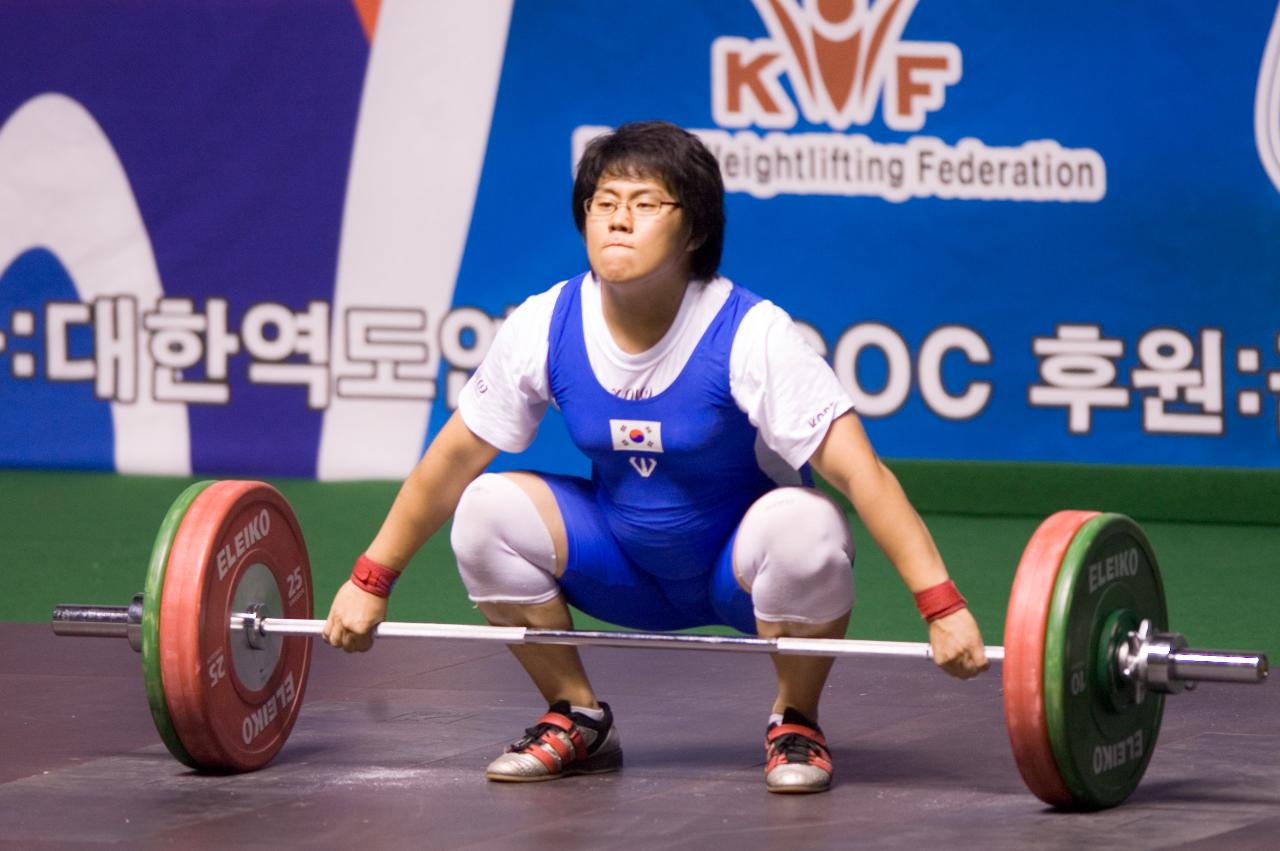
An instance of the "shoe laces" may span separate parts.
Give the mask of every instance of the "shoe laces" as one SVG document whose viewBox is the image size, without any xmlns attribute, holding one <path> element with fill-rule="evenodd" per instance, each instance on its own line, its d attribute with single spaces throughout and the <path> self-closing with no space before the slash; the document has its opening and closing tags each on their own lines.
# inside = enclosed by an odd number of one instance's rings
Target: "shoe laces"
<svg viewBox="0 0 1280 851">
<path fill-rule="evenodd" d="M 510 745 L 508 750 L 512 752 L 520 752 L 538 743 L 547 732 L 551 732 L 567 740 L 568 736 L 561 728 L 553 724 L 544 722 L 525 729 L 523 738 Z"/>
<path fill-rule="evenodd" d="M 520 752 L 539 744 L 548 733 L 557 737 L 572 749 L 574 747 L 572 733 L 555 724 L 547 722 L 542 722 L 524 730 L 524 737 L 507 747 L 509 752 Z M 581 723 L 571 716 L 567 716 L 573 723 L 573 728 L 581 739 L 585 751 L 589 752 L 603 736 L 601 731 Z"/>
<path fill-rule="evenodd" d="M 770 731 L 774 731 L 777 726 L 782 726 L 788 728 L 769 742 L 769 752 L 773 755 L 781 755 L 786 763 L 809 763 L 815 758 L 826 758 L 828 754 L 821 731 L 814 722 L 793 708 L 788 707 L 784 710 L 780 725 L 769 726 Z"/>
<path fill-rule="evenodd" d="M 800 763 L 809 762 L 814 755 L 821 752 L 821 746 L 815 740 L 798 733 L 789 733 L 778 738 L 771 743 L 771 749 L 775 752 L 781 752 L 788 763 Z"/>
</svg>

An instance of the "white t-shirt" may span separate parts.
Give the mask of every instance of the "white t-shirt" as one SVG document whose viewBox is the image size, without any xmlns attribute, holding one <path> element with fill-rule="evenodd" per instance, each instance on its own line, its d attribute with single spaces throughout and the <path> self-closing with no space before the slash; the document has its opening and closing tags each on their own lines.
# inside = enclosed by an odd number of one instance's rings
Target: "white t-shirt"
<svg viewBox="0 0 1280 851">
<path fill-rule="evenodd" d="M 829 366 L 804 339 L 786 311 L 766 300 L 750 308 L 739 325 L 730 352 L 729 381 L 732 397 L 758 431 L 757 456 L 762 468 L 780 482 L 796 480 L 795 473 L 817 449 L 833 420 L 854 405 Z M 551 399 L 547 366 L 549 329 L 556 301 L 565 281 L 527 299 L 503 323 L 483 361 L 459 396 L 458 409 L 468 429 L 500 450 L 515 453 L 528 448 Z M 622 399 L 647 398 L 668 388 L 682 371 L 694 349 L 730 294 L 733 284 L 721 276 L 709 282 L 690 282 L 673 324 L 661 340 L 643 353 L 630 354 L 617 347 L 604 319 L 599 283 L 588 273 L 582 284 L 583 331 L 590 365 L 600 385 Z"/>
</svg>

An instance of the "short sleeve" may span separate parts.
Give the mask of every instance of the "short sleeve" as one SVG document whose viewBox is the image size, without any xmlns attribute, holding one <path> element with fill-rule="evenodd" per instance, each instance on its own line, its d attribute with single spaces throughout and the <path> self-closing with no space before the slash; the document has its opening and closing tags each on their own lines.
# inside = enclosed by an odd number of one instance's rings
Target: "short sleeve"
<svg viewBox="0 0 1280 851">
<path fill-rule="evenodd" d="M 733 397 L 758 431 L 761 441 L 796 470 L 802 467 L 821 444 L 832 421 L 854 407 L 853 400 L 841 385 L 833 370 L 805 340 L 789 315 L 770 301 L 762 301 L 751 308 L 741 322 L 733 343 L 730 359 L 730 384 Z"/>
<path fill-rule="evenodd" d="M 547 371 L 548 336 L 552 314 L 563 282 L 547 291 L 528 298 L 504 320 L 481 364 L 464 386 L 459 396 L 458 409 L 463 421 L 472 432 L 501 451 L 515 453 L 523 451 L 533 440 L 550 399 Z"/>
</svg>

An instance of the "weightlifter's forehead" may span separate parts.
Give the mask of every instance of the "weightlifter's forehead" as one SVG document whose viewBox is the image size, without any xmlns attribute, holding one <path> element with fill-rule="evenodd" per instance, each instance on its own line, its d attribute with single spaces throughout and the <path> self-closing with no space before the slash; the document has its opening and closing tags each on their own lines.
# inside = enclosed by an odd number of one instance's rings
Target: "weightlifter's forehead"
<svg viewBox="0 0 1280 851">
<path fill-rule="evenodd" d="M 629 169 L 621 170 L 614 169 L 603 172 L 595 185 L 595 194 L 607 193 L 618 195 L 637 195 L 646 193 L 675 197 L 664 176 L 651 172 L 643 172 Z"/>
</svg>

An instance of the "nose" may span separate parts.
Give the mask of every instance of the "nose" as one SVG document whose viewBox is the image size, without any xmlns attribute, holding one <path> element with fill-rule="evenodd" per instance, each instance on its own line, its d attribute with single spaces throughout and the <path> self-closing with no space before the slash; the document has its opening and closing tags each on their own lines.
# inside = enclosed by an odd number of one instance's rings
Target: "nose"
<svg viewBox="0 0 1280 851">
<path fill-rule="evenodd" d="M 631 212 L 628 206 L 624 204 L 620 204 L 609 219 L 609 230 L 615 230 L 630 231 L 633 221 Z"/>
</svg>

